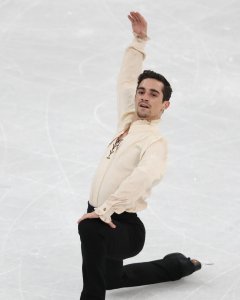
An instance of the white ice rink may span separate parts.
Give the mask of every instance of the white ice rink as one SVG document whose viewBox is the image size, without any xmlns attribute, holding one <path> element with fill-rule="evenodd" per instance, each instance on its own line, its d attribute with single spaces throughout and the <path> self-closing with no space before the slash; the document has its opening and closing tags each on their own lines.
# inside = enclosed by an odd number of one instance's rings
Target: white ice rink
<svg viewBox="0 0 240 300">
<path fill-rule="evenodd" d="M 149 208 L 139 214 L 146 226 L 147 236 L 145 247 L 139 255 L 125 263 L 158 259 L 171 252 L 181 252 L 206 262 L 213 262 L 214 266 L 203 266 L 202 270 L 180 281 L 158 284 L 150 286 L 115 290 L 107 293 L 107 300 L 142 299 L 153 300 L 240 300 L 240 99 L 239 95 L 240 79 L 240 2 L 235 0 L 41 0 L 0 0 L 0 244 L 0 300 L 78 300 L 82 286 L 80 245 L 76 220 L 85 212 L 92 176 L 102 153 L 115 132 L 116 126 L 115 84 L 123 52 L 132 38 L 127 13 L 132 10 L 139 10 L 148 20 L 150 41 L 146 49 L 147 55 L 144 67 L 164 74 L 172 84 L 174 91 L 170 108 L 165 112 L 160 127 L 169 144 L 169 155 L 167 172 L 163 180 L 153 191 L 149 201 Z"/>
</svg>

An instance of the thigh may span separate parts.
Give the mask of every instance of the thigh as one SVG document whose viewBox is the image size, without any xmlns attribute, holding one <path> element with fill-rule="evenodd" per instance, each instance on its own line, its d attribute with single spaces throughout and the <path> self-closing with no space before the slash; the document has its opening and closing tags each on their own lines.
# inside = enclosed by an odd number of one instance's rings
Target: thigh
<svg viewBox="0 0 240 300">
<path fill-rule="evenodd" d="M 115 220 L 112 220 L 116 226 L 115 230 L 111 228 L 106 224 L 102 230 L 102 232 L 106 240 L 107 246 L 107 255 L 110 259 L 119 260 L 125 259 L 134 256 L 141 251 L 143 247 L 145 239 L 145 233 L 141 230 L 143 229 L 136 224 L 127 223 Z"/>
<path fill-rule="evenodd" d="M 79 223 L 79 232 L 82 243 L 86 245 L 88 249 L 93 247 L 97 250 L 100 247 L 104 246 L 106 253 L 107 257 L 119 260 L 131 257 L 135 255 L 140 252 L 143 247 L 145 239 L 145 231 L 143 225 L 139 222 L 130 223 L 122 221 L 113 220 L 116 226 L 114 229 L 99 219 L 86 219 Z"/>
</svg>

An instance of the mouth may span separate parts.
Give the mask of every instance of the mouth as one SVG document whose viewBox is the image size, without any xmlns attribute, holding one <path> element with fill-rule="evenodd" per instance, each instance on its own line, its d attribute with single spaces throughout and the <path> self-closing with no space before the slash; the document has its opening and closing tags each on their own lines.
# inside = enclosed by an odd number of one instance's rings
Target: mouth
<svg viewBox="0 0 240 300">
<path fill-rule="evenodd" d="M 144 103 L 140 103 L 139 106 L 139 107 L 147 109 L 151 108 L 150 107 L 149 105 Z"/>
</svg>

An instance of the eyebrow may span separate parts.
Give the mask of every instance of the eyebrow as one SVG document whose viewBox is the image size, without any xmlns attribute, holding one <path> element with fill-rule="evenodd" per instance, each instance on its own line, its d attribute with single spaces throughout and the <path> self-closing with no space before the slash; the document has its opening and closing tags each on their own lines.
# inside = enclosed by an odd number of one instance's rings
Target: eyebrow
<svg viewBox="0 0 240 300">
<path fill-rule="evenodd" d="M 160 92 L 154 89 L 150 89 L 151 92 L 154 92 L 160 94 Z M 137 90 L 147 90 L 143 87 L 138 87 Z"/>
</svg>

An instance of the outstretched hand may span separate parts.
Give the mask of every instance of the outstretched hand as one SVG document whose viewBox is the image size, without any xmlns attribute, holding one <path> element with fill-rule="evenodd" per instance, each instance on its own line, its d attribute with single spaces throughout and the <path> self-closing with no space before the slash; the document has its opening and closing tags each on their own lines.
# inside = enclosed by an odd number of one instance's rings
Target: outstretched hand
<svg viewBox="0 0 240 300">
<path fill-rule="evenodd" d="M 82 216 L 77 222 L 78 224 L 82 221 L 86 219 L 88 219 L 99 218 L 99 214 L 98 216 L 95 212 L 90 212 L 92 213 L 87 213 Z M 108 222 L 110 223 L 106 223 L 112 228 L 116 228 L 116 225 L 112 222 Z"/>
<path fill-rule="evenodd" d="M 147 23 L 143 16 L 140 13 L 136 12 L 130 12 L 129 16 L 128 14 L 128 19 L 131 21 L 132 27 L 133 32 L 137 34 L 139 38 L 146 38 L 147 36 Z"/>
</svg>

